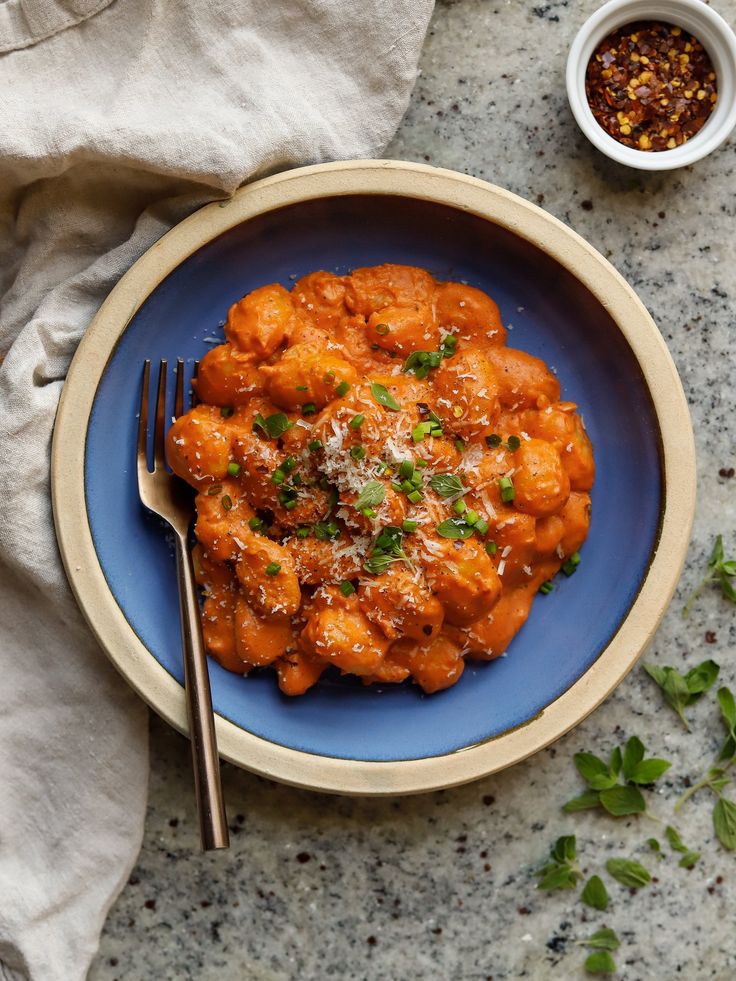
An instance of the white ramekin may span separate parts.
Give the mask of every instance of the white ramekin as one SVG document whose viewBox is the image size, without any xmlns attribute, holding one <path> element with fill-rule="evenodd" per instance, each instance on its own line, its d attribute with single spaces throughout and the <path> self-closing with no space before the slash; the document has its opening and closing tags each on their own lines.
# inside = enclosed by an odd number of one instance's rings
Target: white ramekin
<svg viewBox="0 0 736 981">
<path fill-rule="evenodd" d="M 670 170 L 691 164 L 713 151 L 727 138 L 736 123 L 736 35 L 723 18 L 701 0 L 609 0 L 584 23 L 574 40 L 567 60 L 566 83 L 569 102 L 578 125 L 595 147 L 617 162 L 639 169 L 653 171 Z M 697 37 L 709 53 L 717 78 L 718 98 L 711 116 L 699 132 L 686 143 L 673 149 L 655 152 L 641 151 L 621 144 L 607 133 L 594 118 L 586 97 L 585 82 L 587 65 L 596 47 L 609 33 L 629 23 L 656 20 L 679 26 Z"/>
</svg>

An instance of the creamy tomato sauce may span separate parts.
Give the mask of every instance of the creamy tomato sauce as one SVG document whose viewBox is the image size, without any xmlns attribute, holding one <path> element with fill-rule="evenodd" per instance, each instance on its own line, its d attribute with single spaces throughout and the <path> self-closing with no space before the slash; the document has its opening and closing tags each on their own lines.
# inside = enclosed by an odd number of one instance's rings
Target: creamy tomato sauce
<svg viewBox="0 0 736 981">
<path fill-rule="evenodd" d="M 299 280 L 290 292 L 275 283 L 256 289 L 229 309 L 224 342 L 202 359 L 195 385 L 199 404 L 170 427 L 167 449 L 171 468 L 197 490 L 195 569 L 204 594 L 202 621 L 207 651 L 227 669 L 242 674 L 271 664 L 285 694 L 303 694 L 330 665 L 369 683 L 396 683 L 411 678 L 430 694 L 458 681 L 467 659 L 489 660 L 503 653 L 528 616 L 534 597 L 563 566 L 571 572 L 588 531 L 594 467 L 592 448 L 574 403 L 560 400 L 559 381 L 541 360 L 509 347 L 496 303 L 482 291 L 459 283 L 439 282 L 423 269 L 385 264 L 340 276 L 318 271 Z"/>
</svg>

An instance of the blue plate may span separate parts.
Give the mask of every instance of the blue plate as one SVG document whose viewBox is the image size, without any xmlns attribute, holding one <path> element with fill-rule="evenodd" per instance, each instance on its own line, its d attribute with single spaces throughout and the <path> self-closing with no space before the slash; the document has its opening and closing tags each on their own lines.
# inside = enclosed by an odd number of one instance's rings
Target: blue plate
<svg viewBox="0 0 736 981">
<path fill-rule="evenodd" d="M 564 398 L 578 403 L 595 450 L 597 468 L 591 530 L 577 575 L 560 581 L 552 594 L 536 598 L 529 620 L 504 657 L 488 664 L 469 664 L 457 686 L 429 697 L 410 684 L 378 688 L 328 676 L 302 698 L 290 699 L 280 694 L 272 671 L 241 678 L 210 662 L 214 709 L 240 727 L 276 744 L 319 755 L 366 761 L 393 761 L 437 756 L 482 742 L 527 722 L 576 682 L 598 657 L 627 615 L 646 573 L 658 535 L 663 486 L 660 430 L 651 397 L 634 353 L 604 307 L 570 272 L 529 242 L 484 219 L 443 205 L 405 198 L 355 195 L 299 203 L 253 218 L 208 243 L 177 268 L 147 299 L 123 334 L 105 370 L 95 398 L 87 435 L 85 474 L 87 506 L 94 545 L 111 592 L 139 639 L 176 680 L 183 681 L 173 554 L 160 522 L 145 511 L 138 500 L 134 460 L 137 385 L 143 360 L 184 357 L 190 365 L 222 338 L 222 324 L 229 306 L 252 288 L 275 281 L 290 289 L 297 277 L 319 268 L 344 273 L 355 267 L 390 262 L 426 267 L 438 278 L 465 281 L 489 293 L 499 304 L 511 345 L 543 358 L 558 373 Z"/>
</svg>

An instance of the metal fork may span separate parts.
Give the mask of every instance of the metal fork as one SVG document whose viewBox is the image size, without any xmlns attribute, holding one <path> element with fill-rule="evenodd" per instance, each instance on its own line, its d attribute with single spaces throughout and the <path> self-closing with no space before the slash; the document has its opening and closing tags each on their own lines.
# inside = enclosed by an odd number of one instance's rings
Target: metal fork
<svg viewBox="0 0 736 981">
<path fill-rule="evenodd" d="M 168 523 L 174 532 L 187 706 L 201 844 L 203 851 L 229 847 L 229 836 L 223 800 L 208 671 L 199 613 L 193 566 L 188 548 L 187 537 L 193 513 L 191 496 L 184 482 L 166 469 L 165 440 L 167 361 L 161 359 L 159 371 L 154 433 L 154 471 L 148 469 L 147 442 L 150 361 L 146 360 L 144 365 L 137 444 L 137 469 L 139 496 L 145 506 Z M 175 417 L 183 413 L 184 367 L 182 359 L 178 359 L 176 375 Z"/>
</svg>

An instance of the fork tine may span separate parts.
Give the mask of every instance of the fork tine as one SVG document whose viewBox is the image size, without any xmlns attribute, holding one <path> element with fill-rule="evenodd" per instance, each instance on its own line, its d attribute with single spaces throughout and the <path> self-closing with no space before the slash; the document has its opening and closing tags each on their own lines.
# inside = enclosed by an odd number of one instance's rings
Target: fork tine
<svg viewBox="0 0 736 981">
<path fill-rule="evenodd" d="M 154 471 L 165 468 L 166 461 L 165 456 L 165 442 L 166 394 L 166 385 L 167 363 L 166 359 L 161 359 L 159 373 L 154 439 Z"/>
<path fill-rule="evenodd" d="M 183 413 L 183 398 L 184 376 L 184 363 L 182 358 L 177 359 L 176 376 L 175 402 L 174 413 L 176 418 L 180 417 Z"/>
<path fill-rule="evenodd" d="M 148 409 L 149 383 L 150 373 L 150 360 L 145 360 L 142 380 L 138 430 L 137 455 L 137 464 L 139 475 L 144 471 L 148 472 L 147 445 Z"/>
</svg>

